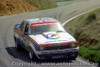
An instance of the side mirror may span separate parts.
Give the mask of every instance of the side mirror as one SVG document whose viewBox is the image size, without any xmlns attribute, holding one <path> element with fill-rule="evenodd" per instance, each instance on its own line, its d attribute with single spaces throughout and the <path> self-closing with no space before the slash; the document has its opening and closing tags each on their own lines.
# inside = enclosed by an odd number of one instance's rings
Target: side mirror
<svg viewBox="0 0 100 67">
<path fill-rule="evenodd" d="M 28 32 L 24 32 L 25 35 L 28 35 Z"/>
</svg>

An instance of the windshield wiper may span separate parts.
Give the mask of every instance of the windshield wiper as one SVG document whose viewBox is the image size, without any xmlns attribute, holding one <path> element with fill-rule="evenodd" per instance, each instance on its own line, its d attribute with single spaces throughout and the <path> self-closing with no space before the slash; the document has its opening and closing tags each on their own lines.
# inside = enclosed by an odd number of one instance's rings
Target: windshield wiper
<svg viewBox="0 0 100 67">
<path fill-rule="evenodd" d="M 63 32 L 65 31 L 57 30 L 59 31 L 55 31 L 58 32 Z"/>
</svg>

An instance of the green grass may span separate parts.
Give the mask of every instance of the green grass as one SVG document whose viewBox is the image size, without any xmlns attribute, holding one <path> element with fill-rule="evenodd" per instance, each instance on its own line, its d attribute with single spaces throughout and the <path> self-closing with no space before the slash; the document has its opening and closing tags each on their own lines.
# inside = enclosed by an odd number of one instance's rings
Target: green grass
<svg viewBox="0 0 100 67">
<path fill-rule="evenodd" d="M 73 1 L 71 0 L 63 0 L 66 1 Z"/>
<path fill-rule="evenodd" d="M 0 16 L 4 16 L 2 15 L 0 15 Z"/>
<path fill-rule="evenodd" d="M 59 5 L 56 4 L 54 4 L 45 8 L 40 8 L 40 10 L 44 10 L 48 9 L 55 8 Z"/>
<path fill-rule="evenodd" d="M 95 50 L 89 49 L 83 46 L 81 46 L 79 50 L 80 55 L 84 58 L 97 63 L 98 62 L 100 61 L 100 50 Z"/>
<path fill-rule="evenodd" d="M 71 34 L 75 33 L 76 30 L 78 30 L 78 32 L 81 31 L 83 31 L 81 32 L 88 35 L 92 38 L 94 38 L 98 40 L 100 39 L 100 29 L 99 31 L 100 25 L 100 11 L 99 13 L 100 9 L 98 9 L 89 13 L 76 18 L 77 19 L 75 19 L 71 21 L 69 22 L 71 23 L 68 23 L 66 28 L 68 32 L 69 31 Z M 92 19 L 90 18 L 91 14 L 94 14 L 95 17 Z M 95 34 L 96 34 L 96 35 L 95 36 Z"/>
<path fill-rule="evenodd" d="M 71 0 L 53 0 L 57 2 L 68 1 L 73 1 Z"/>
<path fill-rule="evenodd" d="M 84 58 L 94 62 L 99 62 L 100 64 L 100 8 L 98 9 L 97 9 L 93 11 L 86 14 L 80 16 L 74 19 L 67 24 L 65 29 L 76 38 L 79 44 L 80 50 L 79 49 L 79 54 Z"/>
<path fill-rule="evenodd" d="M 43 10 L 53 8 L 57 7 L 56 1 L 55 3 L 54 0 L 24 0 L 34 6 L 36 6 L 38 9 Z"/>
</svg>

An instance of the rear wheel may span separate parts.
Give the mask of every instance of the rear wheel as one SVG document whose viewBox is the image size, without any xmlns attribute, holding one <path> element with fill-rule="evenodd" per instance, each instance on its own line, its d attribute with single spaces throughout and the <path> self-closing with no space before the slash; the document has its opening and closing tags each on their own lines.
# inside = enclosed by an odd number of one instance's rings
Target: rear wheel
<svg viewBox="0 0 100 67">
<path fill-rule="evenodd" d="M 19 49 L 20 51 L 21 47 L 17 40 L 14 38 L 15 42 L 15 47 L 18 51 Z"/>
</svg>

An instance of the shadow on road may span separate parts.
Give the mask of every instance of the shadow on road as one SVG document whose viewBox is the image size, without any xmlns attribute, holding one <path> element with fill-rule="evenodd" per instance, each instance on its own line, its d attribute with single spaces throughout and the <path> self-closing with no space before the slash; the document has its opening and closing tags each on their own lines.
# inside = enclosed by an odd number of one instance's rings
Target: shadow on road
<svg viewBox="0 0 100 67">
<path fill-rule="evenodd" d="M 49 60 L 51 59 L 45 60 L 37 60 L 39 59 L 34 60 L 30 60 L 28 56 L 28 51 L 24 50 L 26 49 L 22 49 L 19 51 L 14 48 L 16 47 L 7 47 L 6 49 L 9 54 L 15 58 L 17 58 L 24 61 L 29 63 L 30 62 L 43 63 L 48 63 L 46 62 L 51 63 L 61 63 L 59 62 L 63 63 L 63 62 L 67 63 L 71 63 L 73 61 L 66 59 L 55 59 Z"/>
<path fill-rule="evenodd" d="M 26 62 L 31 62 L 31 60 L 29 60 L 28 56 L 28 52 L 24 49 L 18 50 L 17 51 L 15 47 L 7 47 L 6 49 L 7 51 L 12 57 L 17 58 Z"/>
</svg>

